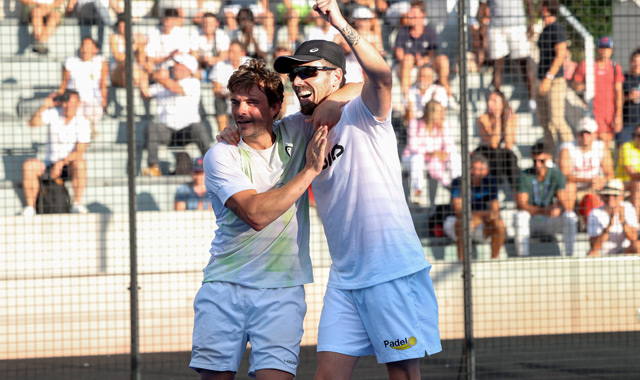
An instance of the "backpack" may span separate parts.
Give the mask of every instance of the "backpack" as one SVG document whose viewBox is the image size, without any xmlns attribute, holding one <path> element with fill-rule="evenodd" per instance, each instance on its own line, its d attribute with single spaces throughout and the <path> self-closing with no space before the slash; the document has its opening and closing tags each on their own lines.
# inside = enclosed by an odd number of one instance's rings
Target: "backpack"
<svg viewBox="0 0 640 380">
<path fill-rule="evenodd" d="M 40 189 L 36 201 L 36 210 L 38 214 L 50 214 L 69 213 L 71 206 L 69 191 L 66 188 L 62 179 L 58 178 L 59 179 L 40 179 Z"/>
<path fill-rule="evenodd" d="M 444 237 L 444 232 L 443 225 L 445 220 L 448 216 L 453 215 L 451 207 L 448 203 L 443 205 L 436 205 L 434 212 L 428 219 L 428 230 L 429 236 L 434 237 Z"/>
</svg>

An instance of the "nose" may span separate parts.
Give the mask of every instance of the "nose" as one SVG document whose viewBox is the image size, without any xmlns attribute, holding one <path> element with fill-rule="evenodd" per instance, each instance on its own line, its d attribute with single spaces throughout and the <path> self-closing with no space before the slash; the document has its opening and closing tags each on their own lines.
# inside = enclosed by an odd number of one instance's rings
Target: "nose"
<svg viewBox="0 0 640 380">
<path fill-rule="evenodd" d="M 303 79 L 302 80 L 298 74 L 294 79 L 292 84 L 295 86 L 301 86 L 305 85 L 305 83 Z"/>
</svg>

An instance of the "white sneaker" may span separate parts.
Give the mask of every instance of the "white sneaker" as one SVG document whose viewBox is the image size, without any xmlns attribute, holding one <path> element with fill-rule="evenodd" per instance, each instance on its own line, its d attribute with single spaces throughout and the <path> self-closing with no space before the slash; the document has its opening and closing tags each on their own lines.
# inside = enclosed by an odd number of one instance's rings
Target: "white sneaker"
<svg viewBox="0 0 640 380">
<path fill-rule="evenodd" d="M 529 109 L 532 112 L 536 111 L 537 107 L 537 103 L 536 100 L 532 99 L 529 99 L 528 103 Z"/>
<path fill-rule="evenodd" d="M 71 208 L 71 213 L 82 214 L 86 214 L 88 213 L 88 209 L 83 205 L 75 202 Z"/>
<path fill-rule="evenodd" d="M 21 214 L 25 217 L 33 217 L 36 213 L 36 211 L 34 207 L 30 206 L 25 206 Z"/>
</svg>

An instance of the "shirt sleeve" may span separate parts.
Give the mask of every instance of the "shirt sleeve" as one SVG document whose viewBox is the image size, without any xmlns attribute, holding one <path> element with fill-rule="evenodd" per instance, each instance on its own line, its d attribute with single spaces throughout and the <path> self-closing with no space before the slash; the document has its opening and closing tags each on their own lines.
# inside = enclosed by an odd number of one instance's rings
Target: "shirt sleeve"
<svg viewBox="0 0 640 380">
<path fill-rule="evenodd" d="M 454 179 L 451 185 L 451 197 L 452 199 L 456 198 L 460 198 L 460 179 L 459 177 L 455 179 Z"/>
<path fill-rule="evenodd" d="M 628 202 L 624 202 L 625 222 L 629 225 L 637 229 L 639 224 L 638 221 L 637 215 L 635 209 L 632 204 Z"/>
<path fill-rule="evenodd" d="M 189 191 L 189 185 L 187 184 L 182 184 L 176 191 L 176 193 L 174 197 L 174 201 L 177 202 L 186 202 L 187 200 L 188 195 Z"/>
<path fill-rule="evenodd" d="M 205 184 L 209 193 L 213 193 L 220 201 L 223 206 L 230 197 L 239 192 L 252 189 L 257 190 L 248 177 L 242 170 L 240 155 L 238 151 L 240 148 L 229 145 L 223 142 L 214 145 L 205 156 L 204 162 L 205 176 Z"/>
<path fill-rule="evenodd" d="M 616 64 L 615 67 L 615 72 L 614 74 L 616 83 L 624 83 L 625 81 L 624 72 L 623 74 L 622 68 L 620 64 Z"/>
<path fill-rule="evenodd" d="M 83 116 L 77 116 L 77 128 L 78 126 L 77 135 L 77 143 L 91 143 L 91 125 L 90 121 Z"/>
<path fill-rule="evenodd" d="M 573 79 L 575 81 L 583 83 L 585 80 L 585 68 L 586 66 L 584 61 L 582 61 L 579 65 L 574 74 Z"/>
<path fill-rule="evenodd" d="M 601 221 L 599 216 L 604 217 L 602 210 L 598 209 L 593 209 L 589 215 L 587 222 L 587 233 L 589 237 L 596 237 L 601 235 L 604 229 L 602 222 L 604 222 L 604 220 Z"/>
</svg>

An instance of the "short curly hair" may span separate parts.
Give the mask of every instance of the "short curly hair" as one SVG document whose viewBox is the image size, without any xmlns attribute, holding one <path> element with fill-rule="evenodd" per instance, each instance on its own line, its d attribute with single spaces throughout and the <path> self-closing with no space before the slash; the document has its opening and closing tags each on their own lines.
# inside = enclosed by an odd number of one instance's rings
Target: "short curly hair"
<svg viewBox="0 0 640 380">
<path fill-rule="evenodd" d="M 233 73 L 228 82 L 227 87 L 231 94 L 241 91 L 249 91 L 253 86 L 257 85 L 266 96 L 270 106 L 283 102 L 284 98 L 284 86 L 278 73 L 266 67 L 266 63 L 260 59 L 250 59 L 243 64 Z"/>
</svg>

